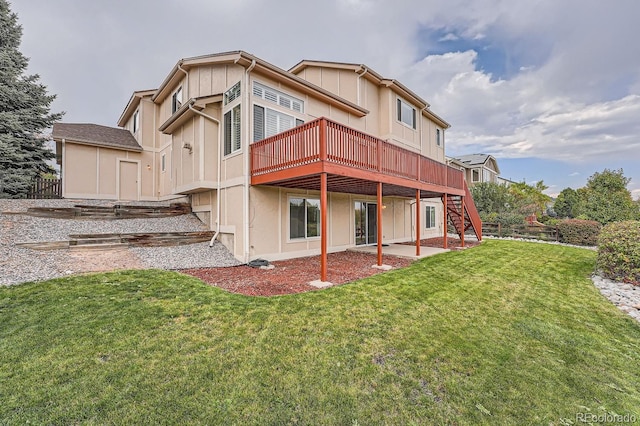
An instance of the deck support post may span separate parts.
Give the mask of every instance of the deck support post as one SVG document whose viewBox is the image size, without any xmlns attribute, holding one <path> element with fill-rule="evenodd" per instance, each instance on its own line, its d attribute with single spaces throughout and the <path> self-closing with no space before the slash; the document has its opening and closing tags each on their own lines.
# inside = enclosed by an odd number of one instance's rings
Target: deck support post
<svg viewBox="0 0 640 426">
<path fill-rule="evenodd" d="M 442 198 L 443 208 L 443 247 L 444 249 L 448 249 L 448 209 L 447 202 L 448 198 L 447 194 L 443 194 Z"/>
<path fill-rule="evenodd" d="M 420 201 L 420 191 L 418 188 L 416 191 L 416 210 L 415 208 L 416 216 L 416 256 L 420 256 L 421 239 L 420 232 L 421 226 L 420 219 L 421 213 L 420 208 L 421 210 Z"/>
<path fill-rule="evenodd" d="M 383 237 L 382 226 L 382 211 L 383 207 L 382 200 L 382 182 L 378 182 L 377 185 L 377 232 L 377 266 L 382 266 L 382 241 Z"/>
<path fill-rule="evenodd" d="M 324 171 L 321 175 L 320 207 L 321 221 L 320 227 L 321 229 L 321 282 L 327 282 L 327 173 Z"/>
<path fill-rule="evenodd" d="M 461 230 L 460 234 L 461 240 L 461 247 L 465 247 L 465 198 L 463 195 L 461 198 Z"/>
</svg>

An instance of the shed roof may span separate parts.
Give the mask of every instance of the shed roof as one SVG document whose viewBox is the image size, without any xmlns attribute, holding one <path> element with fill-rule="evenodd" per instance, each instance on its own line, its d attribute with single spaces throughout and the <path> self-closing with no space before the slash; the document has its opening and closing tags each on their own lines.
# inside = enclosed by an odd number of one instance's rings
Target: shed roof
<svg viewBox="0 0 640 426">
<path fill-rule="evenodd" d="M 83 123 L 54 123 L 52 135 L 54 140 L 59 141 L 73 142 L 82 144 L 98 146 L 131 151 L 142 151 L 142 147 L 138 143 L 131 133 L 125 129 L 104 126 L 95 124 Z"/>
</svg>

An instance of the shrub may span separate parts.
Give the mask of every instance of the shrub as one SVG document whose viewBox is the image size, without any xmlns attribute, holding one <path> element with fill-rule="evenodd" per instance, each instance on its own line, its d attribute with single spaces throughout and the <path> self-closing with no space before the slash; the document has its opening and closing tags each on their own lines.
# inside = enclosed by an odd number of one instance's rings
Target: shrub
<svg viewBox="0 0 640 426">
<path fill-rule="evenodd" d="M 612 223 L 604 227 L 599 237 L 598 246 L 597 267 L 605 277 L 613 280 L 633 283 L 639 286 L 640 282 L 640 221 L 625 221 Z"/>
<path fill-rule="evenodd" d="M 602 227 L 598 222 L 594 221 L 574 219 L 569 219 L 558 222 L 559 240 L 564 243 L 585 246 L 592 246 L 596 245 L 598 241 L 598 237 Z"/>
</svg>

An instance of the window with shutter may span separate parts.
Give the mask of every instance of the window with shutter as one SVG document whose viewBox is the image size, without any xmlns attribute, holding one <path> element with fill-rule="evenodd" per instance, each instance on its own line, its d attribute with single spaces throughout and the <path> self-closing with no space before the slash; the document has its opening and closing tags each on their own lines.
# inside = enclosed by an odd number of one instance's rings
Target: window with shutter
<svg viewBox="0 0 640 426">
<path fill-rule="evenodd" d="M 301 113 L 304 113 L 304 103 L 302 100 L 269 87 L 257 82 L 253 82 L 253 95 L 257 97 L 276 104 L 284 108 Z"/>
<path fill-rule="evenodd" d="M 224 154 L 227 155 L 231 153 L 231 149 L 232 145 L 231 143 L 232 137 L 232 111 L 230 111 L 224 114 Z"/>
<path fill-rule="evenodd" d="M 224 105 L 226 105 L 230 103 L 236 99 L 240 97 L 241 91 L 241 89 L 240 82 L 237 82 L 237 83 L 224 93 Z"/>
<path fill-rule="evenodd" d="M 224 154 L 228 155 L 241 149 L 241 109 L 239 104 L 224 114 Z"/>
<path fill-rule="evenodd" d="M 254 114 L 253 119 L 253 132 L 254 130 L 253 141 L 255 142 L 259 141 L 265 138 L 265 135 L 264 131 L 265 127 L 265 108 L 258 105 L 254 105 L 253 110 Z"/>
<path fill-rule="evenodd" d="M 233 151 L 238 151 L 241 147 L 241 141 L 240 137 L 241 133 L 240 131 L 241 127 L 240 112 L 240 105 L 238 105 L 232 109 L 233 121 Z"/>
<path fill-rule="evenodd" d="M 263 139 L 285 131 L 300 125 L 304 124 L 304 121 L 278 111 L 277 111 L 254 104 L 253 111 L 253 126 L 254 132 L 253 141 L 256 142 Z"/>
</svg>

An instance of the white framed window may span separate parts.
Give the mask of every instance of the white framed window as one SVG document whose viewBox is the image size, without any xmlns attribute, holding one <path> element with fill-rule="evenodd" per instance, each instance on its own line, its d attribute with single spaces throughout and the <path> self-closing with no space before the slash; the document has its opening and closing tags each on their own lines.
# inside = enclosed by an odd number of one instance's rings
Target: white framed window
<svg viewBox="0 0 640 426">
<path fill-rule="evenodd" d="M 441 146 L 442 145 L 441 136 L 441 131 L 440 129 L 436 129 L 436 142 L 437 146 Z"/>
<path fill-rule="evenodd" d="M 296 197 L 289 197 L 289 239 L 300 239 L 320 237 L 320 199 Z"/>
<path fill-rule="evenodd" d="M 254 96 L 276 104 L 284 108 L 300 113 L 304 113 L 304 101 L 257 82 L 253 82 L 253 94 Z"/>
<path fill-rule="evenodd" d="M 182 91 L 182 87 L 180 86 L 174 93 L 172 96 L 171 110 L 172 114 L 179 110 L 182 105 L 183 101 Z"/>
<path fill-rule="evenodd" d="M 492 182 L 494 181 L 493 177 L 493 173 L 489 170 L 485 168 L 482 169 L 483 177 L 483 182 Z"/>
<path fill-rule="evenodd" d="M 428 206 L 430 205 L 426 206 L 425 217 L 425 227 L 426 229 L 435 228 L 436 226 L 436 210 L 435 206 Z"/>
<path fill-rule="evenodd" d="M 240 97 L 241 93 L 241 84 L 239 81 L 224 93 L 224 105 L 227 105 L 232 102 L 236 99 Z"/>
<path fill-rule="evenodd" d="M 136 110 L 133 116 L 133 133 L 136 134 L 139 128 L 139 110 Z"/>
<path fill-rule="evenodd" d="M 480 173 L 479 169 L 472 169 L 472 182 L 480 182 Z"/>
<path fill-rule="evenodd" d="M 241 148 L 241 105 L 239 104 L 224 114 L 224 154 L 227 155 L 239 151 Z"/>
<path fill-rule="evenodd" d="M 164 152 L 161 156 L 161 172 L 163 172 L 163 174 L 166 170 L 166 155 Z"/>
<path fill-rule="evenodd" d="M 253 141 L 256 142 L 305 123 L 304 121 L 287 114 L 254 104 L 253 111 L 253 131 L 254 129 Z"/>
<path fill-rule="evenodd" d="M 416 109 L 410 105 L 399 98 L 397 100 L 397 119 L 401 122 L 410 127 L 416 130 Z"/>
</svg>

